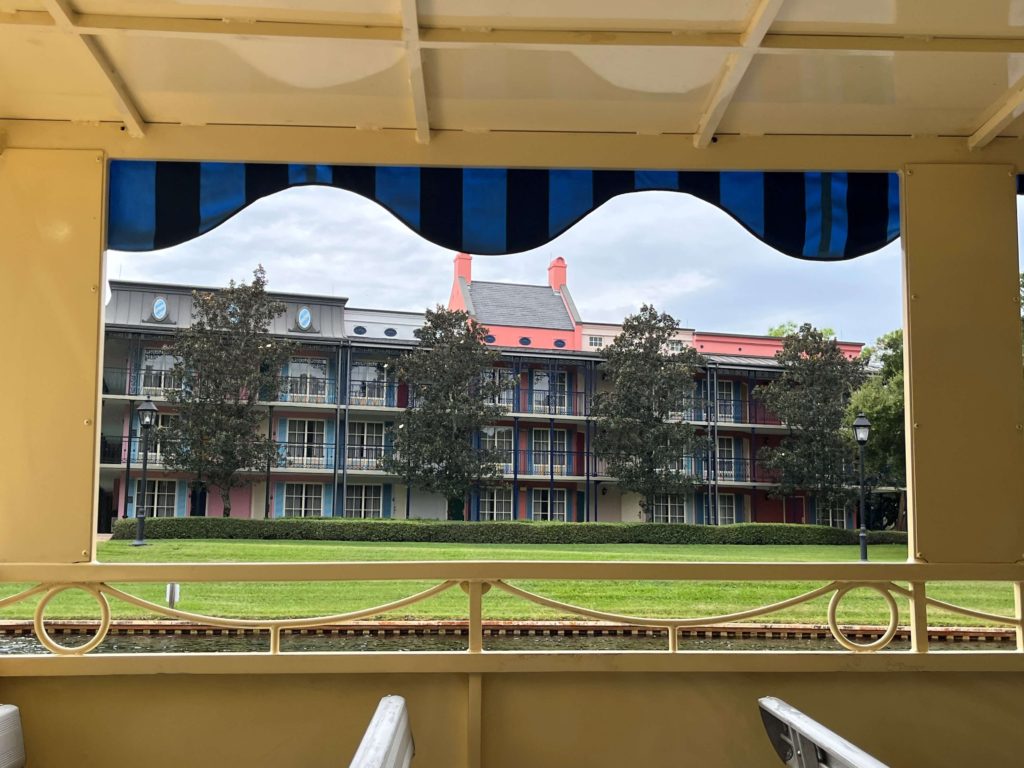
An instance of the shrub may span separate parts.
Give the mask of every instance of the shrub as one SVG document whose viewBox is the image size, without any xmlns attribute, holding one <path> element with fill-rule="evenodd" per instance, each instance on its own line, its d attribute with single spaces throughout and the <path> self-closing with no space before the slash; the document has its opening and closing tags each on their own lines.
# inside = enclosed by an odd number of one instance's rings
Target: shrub
<svg viewBox="0 0 1024 768">
<path fill-rule="evenodd" d="M 596 523 L 576 524 L 523 521 L 509 522 L 473 522 L 418 520 L 371 520 L 316 518 L 294 518 L 269 520 L 210 517 L 192 518 L 149 518 L 146 523 L 146 537 L 156 539 L 316 540 L 504 544 L 718 544 L 763 545 L 796 544 L 823 545 L 848 545 L 858 543 L 858 531 L 810 525 L 761 523 L 744 523 L 727 526 L 706 526 L 648 523 Z M 908 534 L 894 531 L 870 531 L 869 544 L 906 544 Z M 113 539 L 134 540 L 136 520 L 128 519 L 115 522 Z"/>
</svg>

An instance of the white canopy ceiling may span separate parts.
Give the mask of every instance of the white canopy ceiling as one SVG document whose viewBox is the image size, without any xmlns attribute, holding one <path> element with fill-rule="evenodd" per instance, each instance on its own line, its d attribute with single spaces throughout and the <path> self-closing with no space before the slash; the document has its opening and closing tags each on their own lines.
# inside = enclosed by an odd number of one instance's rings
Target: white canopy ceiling
<svg viewBox="0 0 1024 768">
<path fill-rule="evenodd" d="M 439 133 L 544 132 L 683 137 L 697 148 L 707 147 L 715 136 L 846 136 L 955 137 L 974 150 L 1001 136 L 1019 137 L 1024 87 L 1024 0 L 857 0 L 845 3 L 802 0 L 640 0 L 601 3 L 595 0 L 330 0 L 206 2 L 185 0 L 0 0 L 0 121 L 123 122 L 128 133 L 143 138 L 155 126 L 317 126 L 372 132 L 391 129 L 407 132 L 409 141 L 428 145 Z"/>
</svg>

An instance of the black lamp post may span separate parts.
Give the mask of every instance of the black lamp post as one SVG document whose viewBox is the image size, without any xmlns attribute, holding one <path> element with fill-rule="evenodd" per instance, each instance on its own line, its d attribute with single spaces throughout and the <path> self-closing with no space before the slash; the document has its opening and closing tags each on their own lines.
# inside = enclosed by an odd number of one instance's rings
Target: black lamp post
<svg viewBox="0 0 1024 768">
<path fill-rule="evenodd" d="M 147 484 L 146 476 L 148 463 L 148 454 L 149 432 L 157 420 L 158 410 L 150 398 L 148 397 L 137 409 L 142 435 L 141 501 L 136 493 L 136 537 L 131 546 L 145 546 L 144 533 L 146 510 Z"/>
<path fill-rule="evenodd" d="M 860 554 L 860 561 L 867 561 L 867 538 L 865 504 L 864 463 L 864 447 L 869 438 L 871 424 L 869 420 L 863 413 L 859 413 L 853 423 L 854 436 L 859 446 L 859 475 L 860 497 L 860 530 L 859 534 Z"/>
</svg>

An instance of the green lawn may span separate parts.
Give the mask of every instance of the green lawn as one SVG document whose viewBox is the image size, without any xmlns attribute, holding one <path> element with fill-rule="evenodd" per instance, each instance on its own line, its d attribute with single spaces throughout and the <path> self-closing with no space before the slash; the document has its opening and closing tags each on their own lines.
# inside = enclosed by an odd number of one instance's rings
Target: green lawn
<svg viewBox="0 0 1024 768">
<path fill-rule="evenodd" d="M 99 544 L 99 559 L 105 562 L 231 562 L 439 560 L 487 559 L 500 560 L 602 560 L 774 562 L 851 561 L 858 559 L 857 546 L 615 545 L 515 545 L 194 540 L 153 540 L 146 548 L 134 548 L 119 540 Z M 821 586 L 817 583 L 703 583 L 604 581 L 600 582 L 522 581 L 516 585 L 564 602 L 631 615 L 691 617 L 728 613 L 775 602 Z M 182 584 L 181 609 L 220 616 L 273 617 L 309 616 L 338 613 L 381 604 L 431 586 L 425 582 L 312 583 L 254 583 Z M 1013 602 L 1010 584 L 963 583 L 930 585 L 931 596 L 983 611 L 1012 614 Z M 426 619 L 465 619 L 467 598 L 456 589 L 389 615 L 393 618 Z M 564 616 L 493 590 L 484 599 L 485 619 L 552 619 Z M 881 597 L 864 589 L 850 594 L 840 606 L 841 622 L 882 624 L 888 617 Z M 95 618 L 97 613 L 92 599 L 73 591 L 52 601 L 46 615 L 51 618 Z M 764 621 L 825 623 L 827 597 L 773 615 Z M 878 545 L 871 548 L 872 561 L 901 561 L 906 559 L 906 548 L 898 545 Z M 131 584 L 118 585 L 131 593 L 158 603 L 163 600 L 164 585 Z M 977 620 L 933 610 L 929 622 L 934 625 L 978 625 Z M 0 618 L 30 618 L 35 600 L 0 610 Z M 115 601 L 112 606 L 115 617 L 138 618 L 147 615 L 141 610 Z M 26 585 L 3 585 L 0 595 L 11 594 Z M 906 621 L 906 602 L 900 599 L 902 623 Z"/>
</svg>

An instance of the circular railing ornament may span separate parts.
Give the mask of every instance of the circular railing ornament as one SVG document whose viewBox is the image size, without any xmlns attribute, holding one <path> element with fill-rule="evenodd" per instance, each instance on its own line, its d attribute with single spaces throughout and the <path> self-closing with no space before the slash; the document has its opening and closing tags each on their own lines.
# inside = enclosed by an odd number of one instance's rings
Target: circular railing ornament
<svg viewBox="0 0 1024 768">
<path fill-rule="evenodd" d="M 111 622 L 111 616 L 110 607 L 105 595 L 97 587 L 81 584 L 59 584 L 50 587 L 36 606 L 33 623 L 36 636 L 40 643 L 54 654 L 63 655 L 84 655 L 99 646 L 105 638 L 109 630 Z M 46 630 L 44 614 L 47 606 L 52 599 L 61 593 L 70 589 L 78 589 L 91 595 L 99 603 L 101 614 L 100 623 L 93 638 L 82 645 L 69 647 L 56 642 Z"/>
<path fill-rule="evenodd" d="M 884 649 L 894 637 L 898 627 L 898 608 L 894 598 L 888 589 L 874 583 L 852 583 L 839 586 L 832 596 L 829 602 L 827 615 L 829 628 L 836 641 L 845 649 L 857 653 L 875 652 Z M 859 588 L 872 589 L 881 595 L 885 600 L 889 610 L 889 621 L 885 632 L 876 640 L 869 643 L 859 643 L 849 639 L 839 626 L 836 615 L 838 606 L 842 599 L 851 591 Z"/>
</svg>

